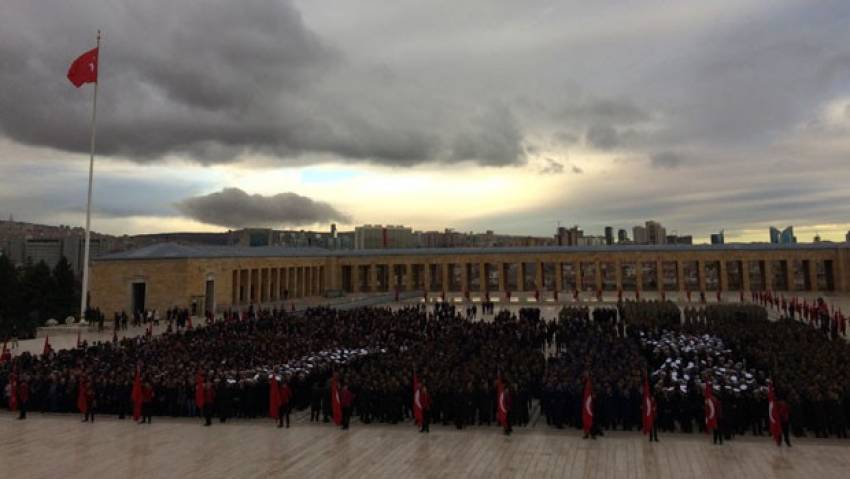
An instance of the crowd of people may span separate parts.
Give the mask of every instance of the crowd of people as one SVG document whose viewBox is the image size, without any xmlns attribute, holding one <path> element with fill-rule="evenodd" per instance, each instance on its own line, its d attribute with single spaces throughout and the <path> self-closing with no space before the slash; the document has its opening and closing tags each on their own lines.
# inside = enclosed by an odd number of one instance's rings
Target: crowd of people
<svg viewBox="0 0 850 479">
<path fill-rule="evenodd" d="M 765 309 L 757 305 L 719 304 L 682 311 L 673 302 L 630 300 L 610 306 L 565 305 L 554 320 L 545 321 L 537 307 L 480 315 L 473 306 L 438 303 L 431 309 L 422 304 L 397 308 L 373 307 L 347 309 L 313 308 L 298 314 L 277 310 L 230 312 L 193 328 L 181 310 L 166 313 L 166 333 L 83 345 L 42 355 L 22 354 L 0 365 L 0 401 L 21 411 L 76 412 L 84 402 L 88 421 L 96 414 L 135 416 L 134 403 L 141 397 L 143 416 L 203 416 L 207 421 L 268 416 L 271 406 L 283 426 L 292 410 L 310 409 L 311 422 L 337 420 L 335 397 L 342 405 L 345 428 L 353 414 L 363 423 L 401 423 L 422 415 L 423 397 L 428 421 L 458 428 L 501 423 L 509 433 L 511 425 L 530 424 L 534 401 L 539 399 L 541 416 L 553 427 L 587 428 L 588 397 L 592 394 L 593 434 L 645 427 L 644 408 L 648 393 L 658 432 L 692 432 L 705 430 L 709 395 L 720 440 L 743 434 L 765 435 L 769 426 L 767 399 L 776 397 L 793 434 L 845 437 L 850 409 L 850 346 L 843 340 L 826 336 L 796 320 L 768 321 Z"/>
</svg>

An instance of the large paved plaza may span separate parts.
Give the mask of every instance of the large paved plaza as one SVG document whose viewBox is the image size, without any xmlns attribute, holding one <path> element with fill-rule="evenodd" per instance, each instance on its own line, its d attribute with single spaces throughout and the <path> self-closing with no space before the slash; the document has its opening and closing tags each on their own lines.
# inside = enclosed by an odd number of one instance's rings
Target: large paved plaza
<svg viewBox="0 0 850 479">
<path fill-rule="evenodd" d="M 510 438 L 500 434 L 496 427 L 474 427 L 462 431 L 435 425 L 430 434 L 421 434 L 411 425 L 362 425 L 355 421 L 349 431 L 340 431 L 328 424 L 310 425 L 305 414 L 299 414 L 290 429 L 276 429 L 271 420 L 237 421 L 205 428 L 195 420 L 155 418 L 153 424 L 143 426 L 109 417 L 99 418 L 95 424 L 81 424 L 77 415 L 32 415 L 27 421 L 15 421 L 9 413 L 0 413 L 0 470 L 6 478 L 88 477 L 167 477 L 242 478 L 265 477 L 401 478 L 420 477 L 544 477 L 681 479 L 690 477 L 741 478 L 845 478 L 850 467 L 850 449 L 845 441 L 819 440 L 797 440 L 792 448 L 777 448 L 766 438 L 740 438 L 721 446 L 712 446 L 708 435 L 661 435 L 661 443 L 651 444 L 639 433 L 613 432 L 598 440 L 583 440 L 577 431 L 557 431 L 539 423 L 536 427 L 518 428 Z"/>
</svg>

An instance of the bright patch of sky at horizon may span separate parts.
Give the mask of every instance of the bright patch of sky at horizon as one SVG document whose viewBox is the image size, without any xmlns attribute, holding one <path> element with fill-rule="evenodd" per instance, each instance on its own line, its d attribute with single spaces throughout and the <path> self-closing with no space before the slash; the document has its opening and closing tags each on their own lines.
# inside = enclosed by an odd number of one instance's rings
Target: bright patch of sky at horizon
<svg viewBox="0 0 850 479">
<path fill-rule="evenodd" d="M 250 1 L 243 8 L 278 14 L 282 23 L 301 22 L 306 33 L 288 42 L 300 45 L 279 60 L 304 66 L 309 81 L 281 76 L 282 87 L 265 84 L 262 75 L 245 81 L 258 93 L 281 100 L 274 108 L 253 104 L 253 98 L 236 98 L 233 104 L 205 105 L 206 94 L 218 95 L 231 84 L 199 84 L 192 71 L 140 75 L 138 93 L 161 91 L 143 105 L 118 95 L 104 79 L 103 153 L 96 162 L 94 230 L 115 234 L 172 231 L 220 231 L 227 227 L 193 218 L 176 205 L 230 188 L 267 197 L 289 192 L 330 205 L 349 219 L 335 221 L 342 230 L 364 223 L 402 224 L 423 230 L 447 228 L 549 236 L 557 225 L 579 224 L 587 234 L 601 234 L 605 225 L 627 229 L 653 218 L 679 234 L 693 234 L 698 242 L 725 228 L 727 241 L 766 241 L 768 226 L 794 225 L 799 241 L 810 241 L 815 234 L 839 242 L 850 228 L 850 62 L 850 3 L 826 1 L 817 7 L 798 1 L 644 2 L 643 9 L 624 1 L 599 6 L 581 2 L 369 2 L 352 6 L 326 1 Z M 44 113 L 24 104 L 0 114 L 0 216 L 35 222 L 82 224 L 88 162 L 86 125 L 51 135 Z M 11 15 L 0 21 L 0 44 L 17 45 L 6 21 L 16 16 L 36 34 L 64 29 L 67 42 L 35 47 L 33 56 L 42 66 L 31 71 L 48 79 L 25 84 L 9 72 L 0 73 L 0 108 L 12 97 L 56 95 L 55 103 L 85 119 L 91 86 L 76 90 L 64 84 L 64 62 L 85 49 L 90 21 L 72 16 L 65 22 L 38 19 L 23 0 L 12 0 Z M 292 224 L 284 210 L 268 221 L 283 228 L 327 229 L 330 220 Z M 268 54 L 260 38 L 242 38 L 243 29 L 225 35 L 259 57 Z M 109 64 L 111 41 L 119 43 L 117 26 L 104 31 L 104 70 Z M 314 66 L 308 58 L 315 38 L 331 52 Z M 139 58 L 155 68 L 177 64 L 147 52 Z M 210 46 L 225 59 L 232 59 L 227 42 Z M 107 9 L 103 23 L 124 21 L 123 15 Z M 223 142 L 213 153 L 237 160 L 210 159 L 209 142 Z M 0 45 L 0 66 L 16 60 Z M 144 25 L 146 7 L 134 5 L 136 19 Z M 184 30 L 189 46 L 205 36 Z M 199 85 L 195 92 L 180 90 L 186 80 Z M 282 125 L 280 130 L 262 131 L 267 124 Z M 175 21 L 190 15 L 178 7 Z M 183 144 L 177 134 L 195 139 Z M 229 10 L 224 21 L 239 15 Z"/>
</svg>

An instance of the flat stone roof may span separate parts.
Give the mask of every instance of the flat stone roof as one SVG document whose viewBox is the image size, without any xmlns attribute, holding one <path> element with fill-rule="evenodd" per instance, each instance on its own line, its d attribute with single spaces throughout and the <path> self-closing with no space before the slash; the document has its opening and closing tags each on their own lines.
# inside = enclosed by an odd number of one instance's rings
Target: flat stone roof
<svg viewBox="0 0 850 479">
<path fill-rule="evenodd" d="M 815 243 L 780 244 L 760 243 L 734 243 L 719 245 L 622 245 L 600 246 L 543 246 L 521 247 L 465 247 L 441 248 L 374 249 L 359 250 L 343 249 L 332 250 L 314 247 L 263 246 L 259 247 L 198 245 L 186 245 L 174 243 L 160 243 L 133 250 L 110 254 L 94 259 L 94 261 L 108 261 L 164 259 L 241 258 L 282 257 L 352 257 L 375 256 L 431 256 L 496 254 L 594 253 L 615 252 L 693 252 L 716 251 L 771 251 L 826 250 L 850 247 L 846 242 L 823 242 Z"/>
</svg>

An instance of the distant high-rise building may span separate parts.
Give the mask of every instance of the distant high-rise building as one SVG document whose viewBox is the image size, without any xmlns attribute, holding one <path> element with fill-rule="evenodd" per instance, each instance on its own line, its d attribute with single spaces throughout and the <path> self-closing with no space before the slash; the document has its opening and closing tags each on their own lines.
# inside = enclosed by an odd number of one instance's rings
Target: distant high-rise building
<svg viewBox="0 0 850 479">
<path fill-rule="evenodd" d="M 605 241 L 607 245 L 611 245 L 614 244 L 614 240 L 613 229 L 611 226 L 606 226 L 604 230 Z"/>
<path fill-rule="evenodd" d="M 660 223 L 650 220 L 645 223 L 646 238 L 646 242 L 650 244 L 662 244 L 666 243 L 666 230 Z"/>
<path fill-rule="evenodd" d="M 395 248 L 411 248 L 416 246 L 416 239 L 411 228 L 402 226 L 363 225 L 355 227 L 355 249 L 372 249 Z"/>
<path fill-rule="evenodd" d="M 627 231 L 624 229 L 619 229 L 618 232 L 618 243 L 624 243 L 629 241 L 628 234 L 627 236 Z M 850 232 L 847 234 L 850 235 Z"/>
<path fill-rule="evenodd" d="M 559 227 L 556 235 L 557 245 L 562 246 L 575 246 L 579 244 L 581 239 L 584 235 L 582 230 L 578 226 L 574 226 L 571 228 Z"/>
<path fill-rule="evenodd" d="M 647 232 L 645 226 L 633 226 L 633 233 L 632 237 L 634 243 L 639 244 L 647 244 Z"/>
<path fill-rule="evenodd" d="M 714 233 L 710 235 L 710 241 L 712 245 L 724 244 L 725 242 L 725 238 L 724 231 L 722 231 L 718 233 Z"/>
<path fill-rule="evenodd" d="M 773 244 L 792 244 L 797 242 L 796 236 L 794 235 L 793 226 L 789 226 L 782 230 L 781 231 L 777 228 L 771 226 L 769 230 L 770 238 L 770 242 Z"/>
</svg>

